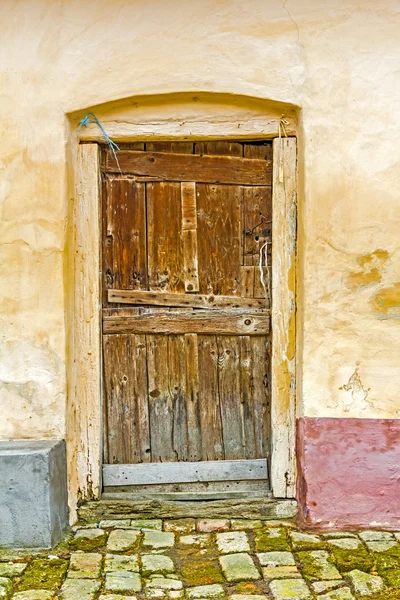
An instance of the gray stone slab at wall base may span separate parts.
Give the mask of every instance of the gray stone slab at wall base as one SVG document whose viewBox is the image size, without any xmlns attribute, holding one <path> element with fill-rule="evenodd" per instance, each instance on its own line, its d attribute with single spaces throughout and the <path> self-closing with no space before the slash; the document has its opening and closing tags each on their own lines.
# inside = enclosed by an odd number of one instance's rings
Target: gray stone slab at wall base
<svg viewBox="0 0 400 600">
<path fill-rule="evenodd" d="M 8 441 L 0 442 L 0 546 L 20 548 L 50 548 L 59 542 L 68 524 L 66 450 L 64 441 L 47 440 L 49 441 Z"/>
</svg>

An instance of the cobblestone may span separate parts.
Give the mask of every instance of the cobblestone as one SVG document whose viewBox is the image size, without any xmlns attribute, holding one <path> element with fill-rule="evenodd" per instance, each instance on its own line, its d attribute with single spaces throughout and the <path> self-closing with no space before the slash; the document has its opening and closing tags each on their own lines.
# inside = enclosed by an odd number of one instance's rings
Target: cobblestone
<svg viewBox="0 0 400 600">
<path fill-rule="evenodd" d="M 68 539 L 52 551 L 0 551 L 0 600 L 145 600 L 149 599 L 172 600 L 280 600 L 400 600 L 400 533 L 381 531 L 310 533 L 296 529 L 292 522 L 237 519 L 135 519 L 120 518 L 100 521 L 99 526 L 78 525 Z"/>
</svg>

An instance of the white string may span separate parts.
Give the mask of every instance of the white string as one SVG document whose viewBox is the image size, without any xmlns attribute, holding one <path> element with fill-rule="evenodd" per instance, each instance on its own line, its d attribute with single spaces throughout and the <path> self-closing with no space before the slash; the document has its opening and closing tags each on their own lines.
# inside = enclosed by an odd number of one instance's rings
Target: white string
<svg viewBox="0 0 400 600">
<path fill-rule="evenodd" d="M 259 261 L 260 281 L 263 288 L 266 301 L 270 304 L 271 300 L 270 289 L 270 268 L 268 262 L 268 245 L 270 242 L 266 241 L 261 247 L 259 251 Z M 263 263 L 264 261 L 267 272 L 267 283 L 266 285 L 264 274 Z"/>
</svg>

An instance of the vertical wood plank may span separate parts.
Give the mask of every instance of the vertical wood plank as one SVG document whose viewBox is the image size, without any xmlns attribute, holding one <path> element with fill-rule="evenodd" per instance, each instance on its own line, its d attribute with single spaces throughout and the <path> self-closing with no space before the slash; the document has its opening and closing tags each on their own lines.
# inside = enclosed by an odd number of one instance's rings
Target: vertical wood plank
<svg viewBox="0 0 400 600">
<path fill-rule="evenodd" d="M 186 371 L 186 406 L 188 437 L 188 447 L 189 451 L 188 460 L 193 461 L 198 461 L 202 459 L 201 436 L 201 425 L 200 414 L 201 408 L 199 400 L 199 369 L 198 342 L 196 334 L 185 334 L 185 349 Z"/>
<path fill-rule="evenodd" d="M 241 297 L 247 297 L 254 298 L 254 289 L 255 271 L 254 267 L 250 266 L 241 266 Z"/>
<path fill-rule="evenodd" d="M 147 203 L 148 250 L 148 269 L 149 289 L 155 291 L 184 292 L 184 273 L 183 250 L 181 236 L 181 225 L 182 219 L 181 208 L 180 187 L 179 183 L 160 182 L 162 183 L 146 183 Z"/>
<path fill-rule="evenodd" d="M 191 230 L 197 230 L 197 215 L 196 192 L 196 182 L 181 182 L 181 194 L 182 216 L 182 231 Z"/>
<path fill-rule="evenodd" d="M 148 366 L 148 395 L 151 450 L 151 458 L 152 462 L 175 461 L 176 457 L 173 446 L 173 403 L 169 392 L 168 367 L 168 336 L 158 335 L 146 335 Z"/>
<path fill-rule="evenodd" d="M 188 432 L 186 402 L 187 391 L 186 386 L 185 335 L 168 335 L 168 365 L 160 365 L 159 368 L 168 369 L 169 375 L 169 395 L 172 400 L 173 431 L 172 442 L 175 455 L 175 460 L 180 461 L 188 461 Z"/>
<path fill-rule="evenodd" d="M 137 289 L 147 289 L 146 248 L 146 225 L 145 192 L 144 184 L 134 182 L 133 179 L 109 177 L 106 182 L 106 236 L 105 243 L 107 247 L 107 256 L 112 257 L 112 271 L 106 274 L 106 288 Z"/>
<path fill-rule="evenodd" d="M 107 427 L 107 445 L 108 463 L 113 464 L 119 464 L 148 462 L 150 458 L 149 447 L 150 449 L 147 394 L 146 344 L 144 335 L 105 335 L 103 339 L 104 373 L 104 381 L 107 400 L 106 405 Z"/>
<path fill-rule="evenodd" d="M 239 142 L 223 141 L 210 141 L 206 142 L 195 142 L 195 154 L 227 155 L 231 156 L 242 157 L 243 155 L 243 144 Z"/>
<path fill-rule="evenodd" d="M 71 247 L 67 250 L 70 254 L 70 291 L 68 295 L 68 315 L 71 328 L 67 348 L 68 370 L 67 435 L 68 477 L 71 502 L 71 519 L 75 519 L 78 494 L 83 501 L 98 498 L 101 490 L 101 440 L 102 404 L 100 396 L 101 368 L 101 325 L 99 309 L 100 294 L 100 196 L 101 192 L 100 177 L 100 150 L 96 143 L 80 145 L 77 152 L 77 172 L 75 196 L 72 212 Z"/>
<path fill-rule="evenodd" d="M 253 338 L 251 347 L 252 355 L 251 360 L 252 378 L 253 386 L 252 390 L 253 398 L 253 415 L 255 434 L 256 448 L 255 457 L 262 458 L 269 456 L 270 452 L 270 425 L 271 421 L 270 412 L 270 372 L 269 347 L 269 339 L 265 336 L 259 336 Z"/>
<path fill-rule="evenodd" d="M 221 416 L 225 459 L 237 459 L 244 458 L 245 454 L 244 449 L 245 445 L 244 438 L 244 424 L 242 418 L 242 393 L 240 385 L 240 344 L 238 336 L 218 336 L 218 375 Z"/>
<path fill-rule="evenodd" d="M 254 458 L 257 454 L 256 450 L 257 444 L 255 432 L 255 413 L 253 371 L 253 359 L 252 352 L 253 342 L 249 336 L 239 336 L 240 354 L 240 383 L 241 405 L 241 418 L 243 425 L 244 455 L 245 458 Z M 262 368 L 262 364 L 258 364 L 256 368 Z"/>
<path fill-rule="evenodd" d="M 197 184 L 198 228 L 199 292 L 216 295 L 239 295 L 241 284 L 241 214 L 242 191 L 239 186 Z"/>
<path fill-rule="evenodd" d="M 271 478 L 273 492 L 276 497 L 295 497 L 295 401 L 296 397 L 295 382 L 295 305 L 296 283 L 296 221 L 297 187 L 296 138 L 284 138 L 273 141 L 273 240 L 277 240 L 272 249 L 272 325 L 273 335 L 271 381 L 272 398 L 271 413 L 271 420 L 273 424 Z"/>
<path fill-rule="evenodd" d="M 197 218 L 196 195 L 196 184 L 193 182 L 181 183 L 181 199 L 182 221 L 183 252 L 184 270 L 184 286 L 186 292 L 199 292 L 198 264 L 197 237 Z"/>
<path fill-rule="evenodd" d="M 200 416 L 201 428 L 202 460 L 220 460 L 225 458 L 224 453 L 220 406 L 218 375 L 218 353 L 217 340 L 215 336 L 207 335 L 198 335 L 198 345 L 199 403 L 201 410 Z"/>
</svg>

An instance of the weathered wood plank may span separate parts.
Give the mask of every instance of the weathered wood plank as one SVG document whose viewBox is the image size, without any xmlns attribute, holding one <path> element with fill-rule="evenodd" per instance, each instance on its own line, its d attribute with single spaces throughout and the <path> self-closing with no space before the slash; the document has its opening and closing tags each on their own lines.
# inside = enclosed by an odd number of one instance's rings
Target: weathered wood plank
<svg viewBox="0 0 400 600">
<path fill-rule="evenodd" d="M 106 286 L 127 289 L 147 289 L 146 248 L 146 222 L 145 191 L 144 184 L 140 184 L 126 178 L 107 178 L 106 185 L 106 200 L 107 204 L 106 217 L 106 237 L 105 244 L 108 248 L 106 254 L 112 258 L 111 270 L 107 269 L 106 276 Z"/>
<path fill-rule="evenodd" d="M 198 292 L 199 290 L 198 261 L 197 234 L 197 230 L 186 230 L 182 232 L 183 244 L 183 252 L 184 268 L 183 273 L 185 290 L 187 293 Z"/>
<path fill-rule="evenodd" d="M 223 440 L 225 455 L 225 459 L 240 458 L 244 458 L 245 454 L 244 425 L 242 419 L 240 377 L 240 339 L 236 336 L 222 336 L 217 338 L 218 354 L 218 383 Z"/>
<path fill-rule="evenodd" d="M 240 270 L 241 274 L 241 295 L 247 299 L 251 298 L 247 301 L 260 303 L 260 308 L 261 306 L 265 307 L 265 303 L 261 300 L 253 299 L 254 294 L 254 290 L 255 272 L 254 267 L 250 266 L 242 266 Z M 110 297 L 110 291 L 109 293 L 109 299 Z"/>
<path fill-rule="evenodd" d="M 181 184 L 181 194 L 182 216 L 182 230 L 197 230 L 197 214 L 196 191 L 196 186 L 195 182 L 187 182 Z"/>
<path fill-rule="evenodd" d="M 186 396 L 187 396 L 186 381 L 185 344 L 185 336 L 181 335 L 170 335 L 168 338 L 168 365 L 159 365 L 158 368 L 168 369 L 168 379 L 169 395 L 172 400 L 172 416 L 173 420 L 172 443 L 175 455 L 175 460 L 180 461 L 188 461 L 188 426 Z"/>
<path fill-rule="evenodd" d="M 254 420 L 255 422 L 255 411 L 253 390 L 254 390 L 253 374 L 252 345 L 253 340 L 248 336 L 242 336 L 239 338 L 240 354 L 240 383 L 241 405 L 241 420 L 243 424 L 244 458 L 262 457 L 264 455 L 257 454 L 256 449 L 257 446 Z M 258 369 L 262 369 L 262 364 L 257 364 Z"/>
<path fill-rule="evenodd" d="M 274 216 L 273 229 L 273 239 L 280 242 L 273 245 L 272 254 L 273 290 L 272 323 L 274 333 L 272 352 L 271 383 L 272 396 L 271 417 L 273 428 L 271 470 L 273 490 L 277 497 L 294 497 L 296 476 L 295 438 L 296 400 L 295 378 L 296 322 L 296 251 L 297 177 L 297 151 L 295 138 L 276 139 L 273 144 L 274 164 L 273 211 Z"/>
<path fill-rule="evenodd" d="M 267 498 L 270 493 L 268 479 L 254 480 L 218 481 L 173 483 L 169 484 L 164 483 L 144 485 L 131 485 L 103 486 L 103 498 L 105 493 L 126 493 L 138 495 L 162 493 L 170 494 L 174 493 L 178 493 L 182 495 L 186 493 L 192 497 L 196 494 L 200 495 L 207 493 L 208 497 L 212 494 L 220 494 L 224 493 L 229 494 L 241 493 L 246 491 L 254 494 L 258 492 L 259 497 L 264 494 Z"/>
<path fill-rule="evenodd" d="M 225 156 L 197 155 L 154 152 L 141 152 L 126 150 L 117 152 L 118 164 L 111 150 L 107 152 L 105 170 L 109 173 L 128 173 L 139 176 L 161 177 L 166 181 L 193 181 L 205 183 L 235 184 L 252 186 L 271 185 L 272 177 L 272 161 Z"/>
<path fill-rule="evenodd" d="M 108 462 L 112 464 L 124 462 L 144 462 L 149 460 L 149 449 L 150 445 L 147 400 L 147 378 L 145 336 L 121 335 L 115 336 L 104 336 L 103 353 L 104 359 L 104 379 L 106 395 L 107 437 L 107 450 Z"/>
<path fill-rule="evenodd" d="M 243 157 L 243 144 L 239 142 L 225 141 L 218 140 L 216 141 L 204 141 L 196 142 L 194 152 L 197 154 L 222 155 L 229 156 Z"/>
<path fill-rule="evenodd" d="M 199 397 L 201 430 L 202 460 L 218 460 L 224 458 L 224 454 L 218 382 L 218 352 L 216 336 L 212 335 L 206 336 L 198 335 L 198 359 Z"/>
<path fill-rule="evenodd" d="M 258 299 L 250 297 L 205 295 L 195 294 L 185 294 L 162 292 L 158 292 L 114 289 L 108 291 L 108 302 L 112 302 L 124 304 L 165 306 L 189 308 L 220 309 L 236 309 L 240 308 L 247 309 L 265 309 L 265 303 L 262 299 Z M 254 267 L 241 267 L 242 279 L 242 295 L 253 293 L 254 281 Z"/>
<path fill-rule="evenodd" d="M 197 184 L 198 226 L 198 247 L 200 292 L 208 294 L 217 295 L 240 295 L 241 276 L 240 272 L 241 260 L 241 215 L 242 189 L 236 186 Z"/>
<path fill-rule="evenodd" d="M 252 380 L 253 384 L 252 389 L 252 398 L 253 412 L 252 416 L 254 424 L 256 448 L 255 457 L 264 457 L 269 456 L 271 443 L 270 430 L 271 419 L 270 408 L 270 369 L 269 350 L 270 340 L 266 337 L 252 338 L 252 355 L 251 360 Z"/>
<path fill-rule="evenodd" d="M 242 112 L 238 115 L 231 112 L 227 115 L 225 109 L 221 119 L 221 113 L 216 115 L 210 115 L 207 107 L 207 111 L 202 118 L 187 116 L 183 121 L 180 113 L 164 118 L 138 119 L 137 115 L 131 115 L 128 119 L 125 113 L 120 120 L 106 116 L 102 122 L 108 135 L 117 143 L 144 141 L 151 139 L 161 140 L 156 143 L 166 143 L 162 140 L 168 140 L 173 143 L 177 140 L 217 140 L 223 139 L 238 140 L 270 139 L 278 137 L 281 113 L 266 115 L 263 110 L 263 115 L 248 112 L 244 117 Z M 104 144 L 104 137 L 97 124 L 93 123 L 81 128 L 78 133 L 79 140 L 88 141 Z M 289 136 L 297 135 L 297 125 L 296 116 L 285 111 L 286 131 Z"/>
<path fill-rule="evenodd" d="M 175 292 L 184 292 L 184 276 L 183 249 L 181 239 L 181 220 L 180 183 L 165 183 L 146 183 L 147 203 L 148 250 L 148 270 L 149 286 L 151 290 Z"/>
<path fill-rule="evenodd" d="M 178 492 L 121 492 L 123 493 L 103 491 L 102 498 L 109 500 L 133 500 L 142 501 L 145 499 L 150 503 L 154 501 L 177 501 L 181 502 L 188 501 L 207 501 L 231 499 L 242 500 L 248 498 L 257 498 L 261 496 L 268 498 L 270 494 L 267 480 L 262 487 L 256 487 L 253 489 L 247 489 L 240 491 L 197 491 L 193 492 L 189 490 Z M 189 487 L 193 484 L 185 484 L 185 488 Z M 207 488 L 210 486 L 207 483 Z"/>
<path fill-rule="evenodd" d="M 151 452 L 151 459 L 152 463 L 177 460 L 173 445 L 173 428 L 174 420 L 172 399 L 169 392 L 168 369 L 168 338 L 165 336 L 153 335 L 146 335 L 148 366 L 148 394 Z"/>
<path fill-rule="evenodd" d="M 189 142 L 175 141 L 169 140 L 171 141 L 160 141 L 150 142 L 146 141 L 145 150 L 149 152 L 164 152 L 184 154 L 193 154 L 193 150 L 194 146 L 193 142 Z"/>
<path fill-rule="evenodd" d="M 196 461 L 201 460 L 202 456 L 201 443 L 201 436 L 200 413 L 202 408 L 199 402 L 199 371 L 198 348 L 197 334 L 186 334 L 185 339 L 186 384 L 186 409 L 188 437 L 188 457 L 190 461 Z"/>
<path fill-rule="evenodd" d="M 297 516 L 297 502 L 293 500 L 284 500 L 268 499 L 263 496 L 258 498 L 245 499 L 241 502 L 236 499 L 197 502 L 167 501 L 150 500 L 146 497 L 141 500 L 103 500 L 95 502 L 89 502 L 79 508 L 79 518 L 88 523 L 98 523 L 101 519 L 130 518 L 174 518 L 189 517 L 205 519 L 216 518 L 225 518 L 229 519 L 236 518 L 269 520 L 270 519 L 290 519 Z"/>
<path fill-rule="evenodd" d="M 139 464 L 133 465 L 129 464 L 123 465 L 103 465 L 103 482 L 105 486 L 171 483 L 241 480 L 253 480 L 268 479 L 268 467 L 266 458 L 255 460 L 233 460 L 189 462 L 153 463 L 143 465 Z"/>
<path fill-rule="evenodd" d="M 268 313 L 235 312 L 213 311 L 195 311 L 197 312 L 177 313 L 161 312 L 156 315 L 150 314 L 135 315 L 128 317 L 104 317 L 103 332 L 107 334 L 118 333 L 177 334 L 196 333 L 224 335 L 262 335 L 269 332 L 270 318 Z"/>
</svg>

